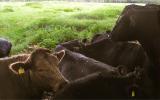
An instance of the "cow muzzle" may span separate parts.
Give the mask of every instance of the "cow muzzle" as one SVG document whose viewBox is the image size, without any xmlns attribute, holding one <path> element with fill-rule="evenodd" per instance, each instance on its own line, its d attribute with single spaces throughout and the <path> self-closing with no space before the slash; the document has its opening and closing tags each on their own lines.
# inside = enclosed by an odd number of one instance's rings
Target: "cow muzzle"
<svg viewBox="0 0 160 100">
<path fill-rule="evenodd" d="M 53 92 L 56 92 L 64 88 L 68 83 L 69 82 L 65 80 L 65 81 L 60 82 L 62 83 L 57 83 L 55 87 Z"/>
</svg>

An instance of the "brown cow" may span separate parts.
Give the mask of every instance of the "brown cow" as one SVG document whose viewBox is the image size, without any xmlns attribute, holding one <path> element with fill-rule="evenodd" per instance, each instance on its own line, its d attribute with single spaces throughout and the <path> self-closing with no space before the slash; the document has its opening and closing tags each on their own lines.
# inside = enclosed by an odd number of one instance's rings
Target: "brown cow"
<svg viewBox="0 0 160 100">
<path fill-rule="evenodd" d="M 63 87 L 67 82 L 60 72 L 57 66 L 59 62 L 59 60 L 56 56 L 52 55 L 50 51 L 46 49 L 37 49 L 29 55 L 24 55 L 15 57 L 11 57 L 3 59 L 0 59 L 0 72 L 1 70 L 0 77 L 0 99 L 36 99 L 41 98 L 43 91 L 56 91 Z"/>
</svg>

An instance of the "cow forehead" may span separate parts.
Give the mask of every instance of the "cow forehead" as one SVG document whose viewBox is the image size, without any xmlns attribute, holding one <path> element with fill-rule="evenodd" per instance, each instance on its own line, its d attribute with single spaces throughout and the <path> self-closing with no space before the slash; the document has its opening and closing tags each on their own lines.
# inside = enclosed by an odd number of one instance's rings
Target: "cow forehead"
<svg viewBox="0 0 160 100">
<path fill-rule="evenodd" d="M 37 49 L 31 53 L 30 58 L 33 59 L 39 56 L 46 55 L 46 54 L 50 54 L 52 52 L 47 49 Z"/>
<path fill-rule="evenodd" d="M 46 61 L 47 62 L 57 63 L 58 62 L 58 58 L 54 55 L 47 49 L 38 49 L 33 52 L 31 54 L 25 62 L 26 64 L 30 66 L 34 66 L 35 64 L 42 67 L 45 63 L 46 65 Z"/>
<path fill-rule="evenodd" d="M 37 49 L 31 53 L 33 54 L 31 55 L 38 54 L 51 53 L 51 51 L 47 49 L 41 48 Z"/>
</svg>

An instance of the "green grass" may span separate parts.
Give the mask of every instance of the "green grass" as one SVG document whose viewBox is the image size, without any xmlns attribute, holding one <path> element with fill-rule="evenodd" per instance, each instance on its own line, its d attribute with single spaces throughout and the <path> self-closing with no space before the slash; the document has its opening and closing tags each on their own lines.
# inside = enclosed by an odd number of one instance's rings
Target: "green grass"
<svg viewBox="0 0 160 100">
<path fill-rule="evenodd" d="M 74 39 L 85 39 L 83 38 L 91 39 L 91 38 L 95 33 L 104 31 L 112 29 L 118 17 L 125 5 L 126 4 L 113 4 L 91 3 L 82 3 L 60 2 L 51 2 L 47 1 L 49 2 L 32 2 L 22 3 L 18 2 L 8 3 L 0 3 L 0 37 L 6 38 L 8 39 L 13 43 L 12 54 L 17 54 L 17 53 L 26 51 L 30 46 L 34 46 L 34 45 L 51 49 L 55 47 L 57 44 L 62 42 L 67 41 Z"/>
</svg>

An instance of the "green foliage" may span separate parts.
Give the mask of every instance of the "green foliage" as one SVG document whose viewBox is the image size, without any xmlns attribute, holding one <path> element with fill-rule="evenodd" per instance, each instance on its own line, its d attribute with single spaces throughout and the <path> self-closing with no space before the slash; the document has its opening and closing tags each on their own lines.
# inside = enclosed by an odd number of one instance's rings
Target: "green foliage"
<svg viewBox="0 0 160 100">
<path fill-rule="evenodd" d="M 26 51 L 30 47 L 37 45 L 35 46 L 45 47 L 51 49 L 53 48 L 59 43 L 67 41 L 74 39 L 85 39 L 83 38 L 91 39 L 91 38 L 95 33 L 104 31 L 109 30 L 111 30 L 117 18 L 125 5 L 123 4 L 108 4 L 90 3 L 86 4 L 82 3 L 57 2 L 28 2 L 26 3 L 13 3 L 1 6 L 2 5 L 0 2 L 0 11 L 4 10 L 2 9 L 7 9 L 4 14 L 0 12 L 0 37 L 3 37 L 8 39 L 13 43 L 12 54 L 17 54 L 17 53 Z"/>
<path fill-rule="evenodd" d="M 54 39 L 47 38 L 49 39 L 45 39 L 39 43 L 39 45 L 46 48 L 53 49 L 53 48 L 56 44 L 56 41 L 52 40 Z"/>
<path fill-rule="evenodd" d="M 27 3 L 24 5 L 32 8 L 42 8 L 42 4 L 41 4 L 37 2 L 30 2 L 32 3 Z"/>
<path fill-rule="evenodd" d="M 11 6 L 4 6 L 2 10 L 0 11 L 3 12 L 14 12 L 13 7 Z"/>
</svg>

